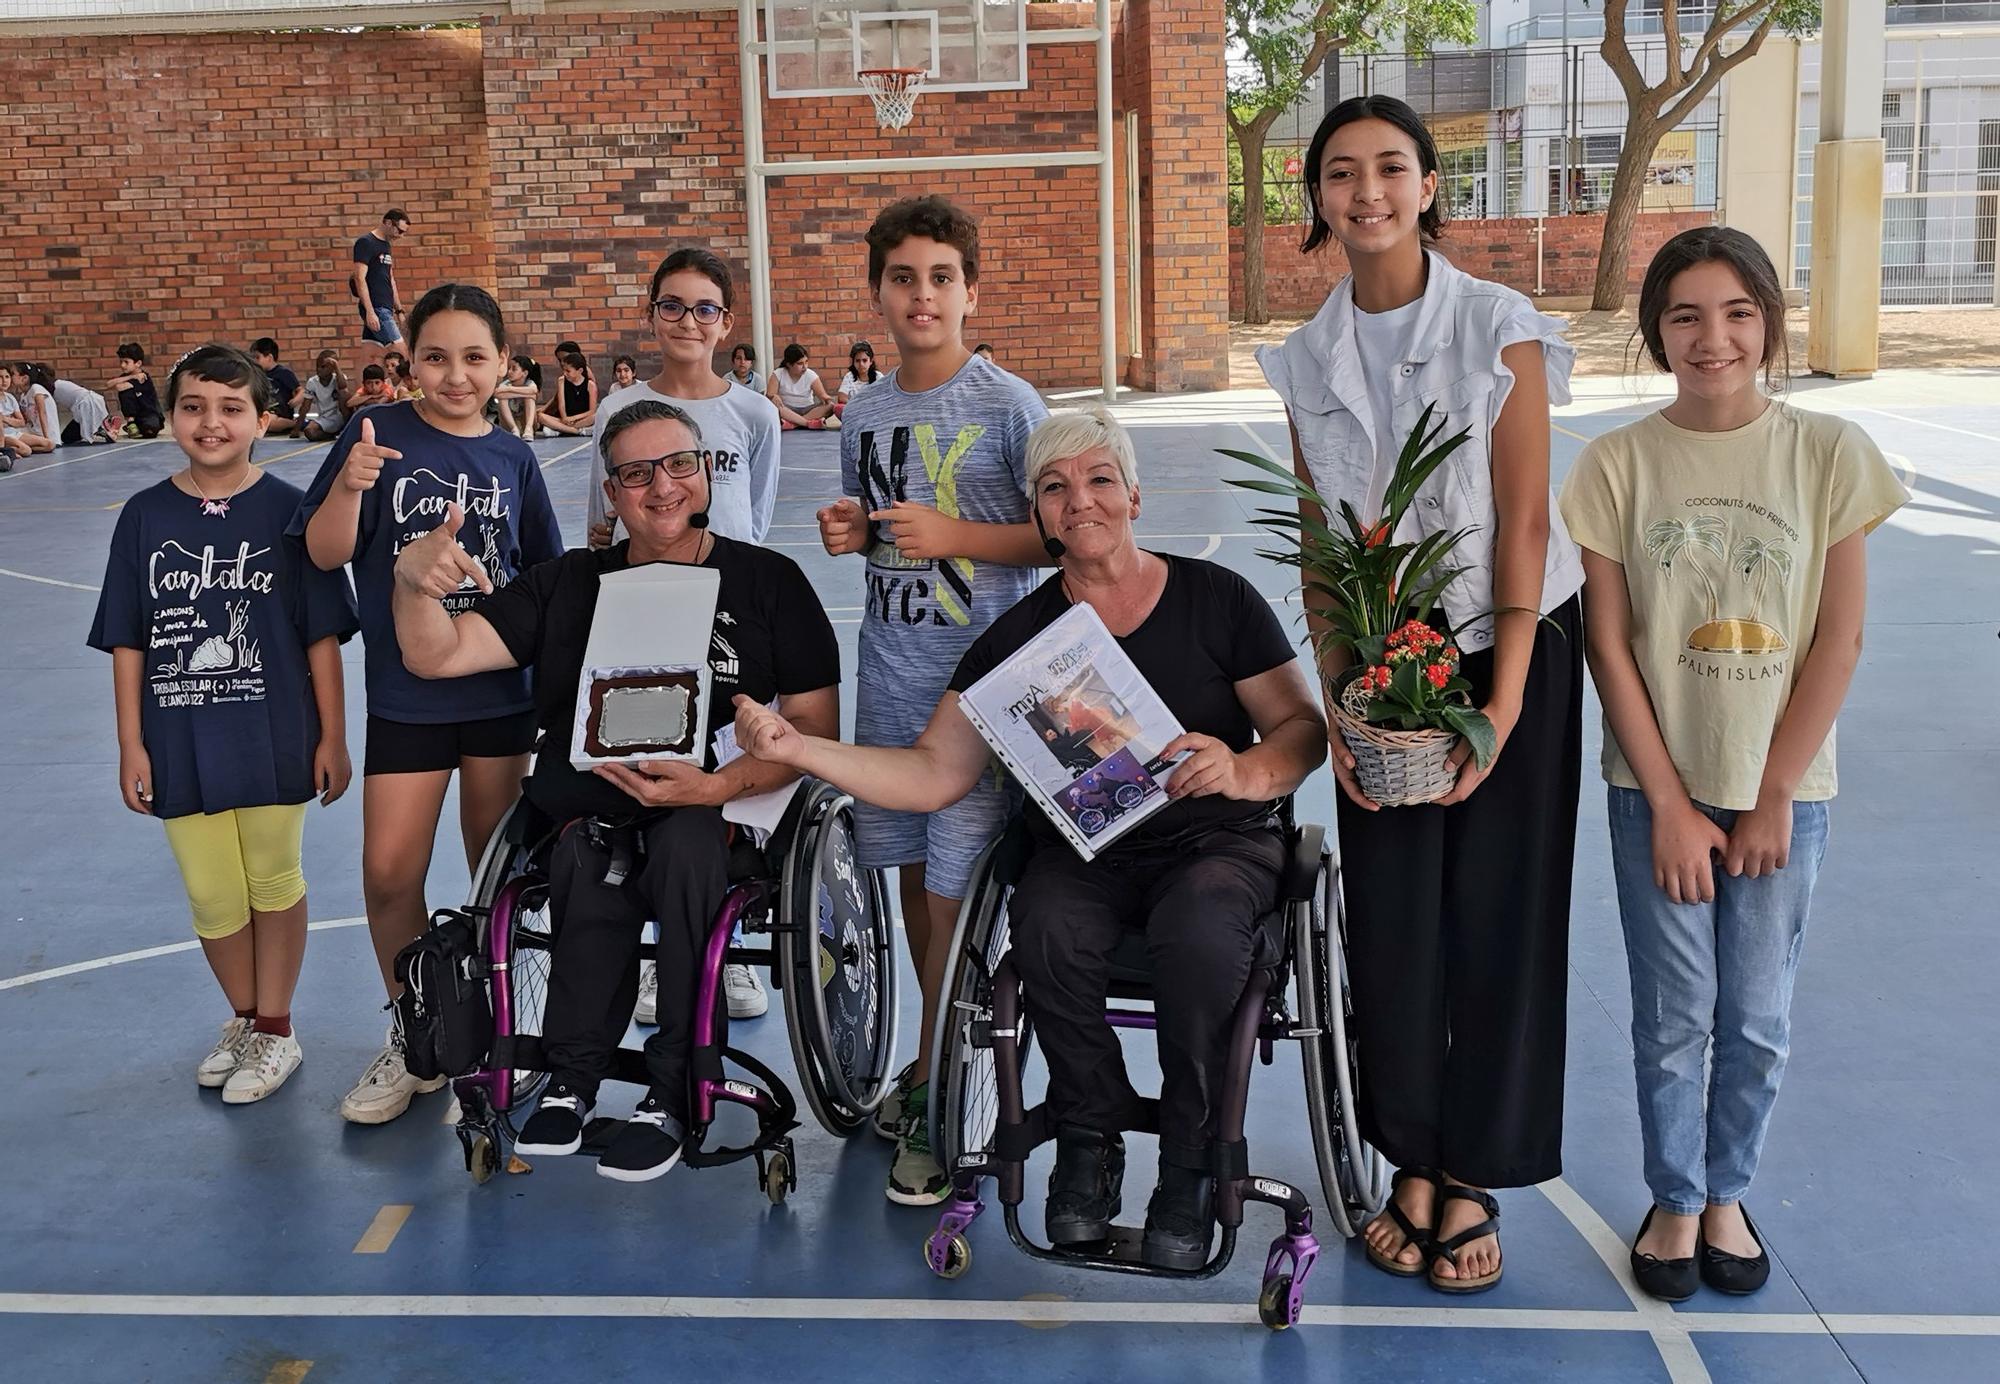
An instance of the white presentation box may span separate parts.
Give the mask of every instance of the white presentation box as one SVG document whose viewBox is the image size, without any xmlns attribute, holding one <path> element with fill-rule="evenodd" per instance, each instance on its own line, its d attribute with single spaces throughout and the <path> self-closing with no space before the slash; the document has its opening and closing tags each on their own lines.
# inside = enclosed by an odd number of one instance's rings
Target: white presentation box
<svg viewBox="0 0 2000 1384">
<path fill-rule="evenodd" d="M 603 764 L 675 759 L 701 763 L 706 745 L 712 674 L 708 658 L 720 577 L 713 569 L 654 562 L 603 576 L 580 677 L 570 753 L 570 764 L 582 772 Z"/>
</svg>

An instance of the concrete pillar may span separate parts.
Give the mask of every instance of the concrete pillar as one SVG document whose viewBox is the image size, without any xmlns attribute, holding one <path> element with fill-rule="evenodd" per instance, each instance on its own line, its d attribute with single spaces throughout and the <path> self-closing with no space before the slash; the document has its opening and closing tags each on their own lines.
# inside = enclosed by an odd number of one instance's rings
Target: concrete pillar
<svg viewBox="0 0 2000 1384">
<path fill-rule="evenodd" d="M 1826 0 L 1824 7 L 1819 138 L 1814 155 L 1812 247 L 1807 363 L 1813 372 L 1838 378 L 1873 374 L 1876 368 L 1879 327 L 1884 143 L 1880 123 L 1885 51 L 1884 8 L 1877 0 Z"/>
<path fill-rule="evenodd" d="M 1770 257 L 1786 287 L 1793 282 L 1798 90 L 1800 42 L 1783 35 L 1772 35 L 1757 54 L 1727 78 L 1721 149 L 1722 163 L 1719 220 L 1754 237 Z"/>
</svg>

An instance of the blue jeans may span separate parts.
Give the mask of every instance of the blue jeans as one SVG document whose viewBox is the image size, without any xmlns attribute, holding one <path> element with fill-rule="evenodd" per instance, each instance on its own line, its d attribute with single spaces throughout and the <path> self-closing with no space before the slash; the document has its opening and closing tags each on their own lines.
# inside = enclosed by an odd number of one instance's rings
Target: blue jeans
<svg viewBox="0 0 2000 1384">
<path fill-rule="evenodd" d="M 1795 802 L 1788 864 L 1760 878 L 1731 878 L 1716 864 L 1714 902 L 1675 905 L 1653 879 L 1651 810 L 1642 792 L 1611 785 L 1608 805 L 1613 864 L 1631 982 L 1634 1061 L 1647 1184 L 1659 1209 L 1685 1215 L 1742 1200 L 1754 1176 L 1789 1053 L 1789 1012 L 1813 887 L 1826 851 L 1828 803 Z M 1696 803 L 1696 808 L 1728 832 L 1739 813 Z"/>
<path fill-rule="evenodd" d="M 372 322 L 370 313 L 365 309 L 360 309 L 364 340 L 371 343 L 387 346 L 399 343 L 403 339 L 393 309 L 377 305 L 374 309 Z"/>
</svg>

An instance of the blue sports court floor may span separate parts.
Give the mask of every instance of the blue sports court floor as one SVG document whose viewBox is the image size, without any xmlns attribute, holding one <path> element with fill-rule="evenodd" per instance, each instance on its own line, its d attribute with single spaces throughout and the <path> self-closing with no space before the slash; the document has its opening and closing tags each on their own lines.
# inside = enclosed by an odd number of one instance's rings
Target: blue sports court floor
<svg viewBox="0 0 2000 1384">
<path fill-rule="evenodd" d="M 1037 1265 L 1012 1252 L 993 1216 L 976 1227 L 973 1271 L 949 1285 L 932 1279 L 918 1253 L 932 1216 L 882 1199 L 888 1144 L 802 1131 L 800 1189 L 774 1211 L 741 1166 L 621 1187 L 574 1159 L 476 1187 L 464 1173 L 442 1093 L 384 1128 L 345 1126 L 336 1105 L 381 1041 L 380 993 L 359 915 L 359 791 L 308 818 L 307 865 L 314 932 L 296 1012 L 307 1061 L 288 1087 L 263 1105 L 227 1110 L 189 1078 L 222 1016 L 159 827 L 123 811 L 115 789 L 109 661 L 83 645 L 118 504 L 179 464 L 168 441 L 57 453 L 0 479 L 0 663 L 13 690 L 0 766 L 6 893 L 0 911 L 0 1045 L 11 1067 L 0 1194 L 0 1380 L 291 1381 L 650 1379 L 1178 1379 L 1993 1382 L 2000 1374 L 2000 1006 L 1993 1001 L 2000 757 L 1992 697 L 2000 672 L 2000 398 L 1992 376 L 1904 374 L 1853 384 L 1801 383 L 1797 400 L 1856 418 L 1893 454 L 1917 498 L 1872 539 L 1868 647 L 1841 729 L 1842 786 L 1797 1001 L 1793 1062 L 1752 1205 L 1777 1263 L 1771 1287 L 1748 1302 L 1702 1294 L 1680 1311 L 1635 1296 L 1624 1248 L 1645 1207 L 1626 1038 L 1627 988 L 1597 786 L 1586 781 L 1573 934 L 1566 1171 L 1560 1182 L 1504 1195 L 1507 1278 L 1493 1294 L 1460 1304 L 1370 1270 L 1352 1246 L 1329 1244 L 1301 1328 L 1274 1336 L 1255 1322 L 1258 1252 L 1278 1219 L 1253 1207 L 1236 1265 L 1216 1282 L 1171 1287 Z M 1124 401 L 1140 447 L 1147 543 L 1236 565 L 1282 599 L 1283 573 L 1263 560 L 1215 446 L 1283 448 L 1283 414 L 1267 392 Z M 860 606 L 858 565 L 819 552 L 811 511 L 838 491 L 835 439 L 788 434 L 776 542 L 813 576 L 850 651 Z M 1284 1057 L 1252 1087 L 1253 1161 L 1318 1195 L 1295 1062 Z M 1558 475 L 1587 438 L 1650 408 L 1624 381 L 1586 381 L 1554 435 Z M 581 541 L 589 452 L 569 441 L 537 443 L 570 540 Z M 466 887 L 448 807 L 430 897 L 456 904 Z M 788 1072 L 782 1019 L 775 1007 L 732 1036 Z M 303 485 L 326 448 L 274 440 L 262 449 L 273 470 Z M 358 642 L 347 651 L 356 761 L 362 717 Z M 1307 817 L 1330 812 L 1324 776 L 1306 793 Z M 1131 1181 L 1143 1192 L 1151 1151 L 1138 1149 Z"/>
</svg>

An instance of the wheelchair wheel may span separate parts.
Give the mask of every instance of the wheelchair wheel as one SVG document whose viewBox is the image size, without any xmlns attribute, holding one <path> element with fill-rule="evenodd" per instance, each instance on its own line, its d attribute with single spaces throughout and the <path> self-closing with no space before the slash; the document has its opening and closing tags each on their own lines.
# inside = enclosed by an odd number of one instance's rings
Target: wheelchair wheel
<svg viewBox="0 0 2000 1384">
<path fill-rule="evenodd" d="M 999 1096 L 993 1052 L 985 1032 L 991 1021 L 994 975 L 1008 947 L 1007 886 L 994 877 L 993 860 L 999 842 L 989 846 L 974 867 L 973 884 L 959 911 L 943 982 L 937 1028 L 930 1038 L 931 1099 L 928 1106 L 931 1145 L 948 1175 L 966 1155 L 976 1157 L 989 1153 L 999 1114 Z M 1018 1043 L 1024 1062 L 1032 1040 L 1026 1013 L 1022 1013 Z"/>
<path fill-rule="evenodd" d="M 537 842 L 512 839 L 524 833 L 515 815 L 530 812 L 524 801 L 517 801 L 489 843 L 475 873 L 472 904 L 483 930 L 491 926 L 492 910 L 510 884 L 521 881 L 514 891 L 506 951 L 513 1035 L 540 1036 L 551 964 L 552 924 L 546 880 L 533 870 L 533 855 Z M 548 1079 L 547 1071 L 514 1069 L 508 1109 L 518 1109 L 533 1099 Z"/>
<path fill-rule="evenodd" d="M 880 873 L 858 867 L 852 799 L 824 785 L 814 785 L 781 875 L 777 948 L 788 1034 L 809 1107 L 825 1129 L 837 1137 L 850 1137 L 866 1126 L 888 1089 L 897 1032 L 897 965 L 894 917 Z"/>
<path fill-rule="evenodd" d="M 1330 849 L 1322 852 L 1319 886 L 1311 903 L 1294 907 L 1294 936 L 1300 1025 L 1319 1034 L 1303 1040 L 1303 1063 L 1309 1120 L 1327 1209 L 1342 1236 L 1352 1237 L 1379 1211 L 1389 1192 L 1389 1168 L 1379 1153 L 1367 1145 L 1359 1133 L 1356 1099 L 1358 1059 L 1344 950 L 1344 919 L 1337 864 Z"/>
</svg>

